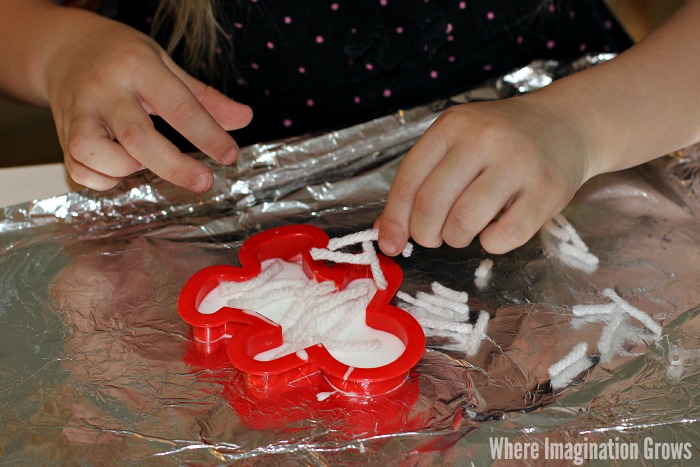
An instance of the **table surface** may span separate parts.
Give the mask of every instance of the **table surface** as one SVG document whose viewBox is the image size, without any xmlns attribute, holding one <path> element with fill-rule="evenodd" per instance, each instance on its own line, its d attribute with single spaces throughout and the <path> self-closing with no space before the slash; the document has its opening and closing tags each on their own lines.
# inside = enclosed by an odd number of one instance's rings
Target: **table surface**
<svg viewBox="0 0 700 467">
<path fill-rule="evenodd" d="M 5 168 L 0 168 L 0 207 L 23 203 L 37 199 L 41 199 L 77 190 L 82 188 L 70 179 L 62 163 L 55 163 Z"/>
</svg>

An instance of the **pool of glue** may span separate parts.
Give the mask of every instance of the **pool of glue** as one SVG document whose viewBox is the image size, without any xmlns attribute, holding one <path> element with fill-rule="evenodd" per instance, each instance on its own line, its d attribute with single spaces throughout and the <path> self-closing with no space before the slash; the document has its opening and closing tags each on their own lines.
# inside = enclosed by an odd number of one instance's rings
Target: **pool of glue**
<svg viewBox="0 0 700 467">
<path fill-rule="evenodd" d="M 335 340 L 351 342 L 357 341 L 378 340 L 380 344 L 379 350 L 371 351 L 347 352 L 349 351 L 327 350 L 335 359 L 351 367 L 360 368 L 376 368 L 390 363 L 396 360 L 405 351 L 405 345 L 399 338 L 390 333 L 369 327 L 365 322 L 366 318 L 366 312 L 358 314 L 345 330 L 337 336 Z M 244 310 L 245 312 L 256 313 L 267 320 L 277 323 L 294 301 L 294 297 L 290 296 L 271 303 L 257 310 Z M 226 306 L 228 301 L 232 296 L 221 296 L 218 285 L 202 301 L 198 307 L 198 312 L 205 314 L 211 314 Z M 300 279 L 304 278 L 310 281 L 316 281 L 307 277 L 299 263 L 279 260 L 284 267 L 273 279 Z M 278 355 L 285 344 L 281 346 L 255 355 L 255 360 L 268 361 Z M 356 279 L 368 283 L 372 295 L 377 291 L 373 279 Z M 272 259 L 262 263 L 263 269 Z"/>
</svg>

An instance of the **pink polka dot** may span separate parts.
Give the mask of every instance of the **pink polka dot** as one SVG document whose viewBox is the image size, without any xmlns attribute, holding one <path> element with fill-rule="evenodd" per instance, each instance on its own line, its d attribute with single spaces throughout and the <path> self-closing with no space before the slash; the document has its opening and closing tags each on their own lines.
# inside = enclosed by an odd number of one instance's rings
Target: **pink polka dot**
<svg viewBox="0 0 700 467">
<path fill-rule="evenodd" d="M 373 70 L 374 67 L 373 66 L 371 63 L 366 63 L 365 66 L 365 68 L 369 71 Z"/>
<path fill-rule="evenodd" d="M 361 98 L 359 96 L 355 96 L 353 100 L 355 104 L 360 104 L 361 102 Z"/>
<path fill-rule="evenodd" d="M 331 8 L 333 11 L 337 11 L 339 9 L 339 5 L 337 3 L 333 3 L 331 4 Z"/>
<path fill-rule="evenodd" d="M 546 47 L 549 49 L 553 49 L 555 46 L 556 45 L 554 40 L 549 40 L 548 42 L 547 40 Z"/>
<path fill-rule="evenodd" d="M 491 71 L 492 69 L 492 65 L 488 64 L 487 64 L 483 66 L 483 70 L 486 71 Z"/>
<path fill-rule="evenodd" d="M 315 40 L 317 42 L 315 43 L 321 44 L 325 41 L 324 40 L 323 36 L 319 36 L 321 35 L 317 36 Z"/>
<path fill-rule="evenodd" d="M 554 4 L 550 4 L 548 8 L 549 12 L 555 12 L 556 10 L 556 8 Z"/>
<path fill-rule="evenodd" d="M 612 21 L 608 20 L 607 19 L 604 23 L 604 27 L 607 29 L 612 29 L 613 25 Z"/>
<path fill-rule="evenodd" d="M 455 62 L 456 58 L 454 55 L 452 55 L 448 57 L 448 62 L 453 63 Z"/>
<path fill-rule="evenodd" d="M 215 52 L 217 55 L 221 55 L 222 53 L 222 49 L 220 47 L 216 47 L 215 50 Z"/>
<path fill-rule="evenodd" d="M 465 1 L 463 1 L 459 2 L 459 5 L 458 5 L 460 9 L 466 9 L 467 4 L 466 3 Z"/>
<path fill-rule="evenodd" d="M 387 98 L 391 97 L 392 93 L 390 89 L 385 89 L 382 94 L 383 96 Z"/>
<path fill-rule="evenodd" d="M 516 40 L 517 44 L 522 44 L 523 42 L 523 38 L 522 36 L 518 36 Z"/>
<path fill-rule="evenodd" d="M 275 48 L 275 46 L 273 42 L 269 41 L 268 41 L 266 45 L 268 49 L 270 49 L 271 50 Z"/>
<path fill-rule="evenodd" d="M 446 40 L 450 42 L 454 41 L 454 36 L 452 35 L 448 35 L 446 38 Z"/>
<path fill-rule="evenodd" d="M 383 6 L 387 6 L 388 2 L 388 0 L 380 0 L 380 5 Z"/>
<path fill-rule="evenodd" d="M 488 20 L 492 20 L 496 17 L 495 16 L 494 12 L 489 11 L 486 16 Z"/>
<path fill-rule="evenodd" d="M 298 68 L 298 72 L 301 74 L 307 73 L 306 72 L 306 71 L 305 67 L 302 66 Z"/>
<path fill-rule="evenodd" d="M 404 32 L 404 28 L 402 26 L 398 26 L 397 28 L 396 26 L 396 31 L 399 35 L 400 34 Z"/>
<path fill-rule="evenodd" d="M 585 43 L 581 43 L 579 46 L 579 51 L 583 52 L 583 51 L 587 50 L 587 44 Z"/>
<path fill-rule="evenodd" d="M 569 13 L 570 18 L 572 18 L 572 19 L 576 17 L 576 13 L 572 10 L 570 10 Z"/>
<path fill-rule="evenodd" d="M 313 107 L 315 104 L 314 100 L 310 99 L 307 99 L 306 104 L 309 107 Z"/>
<path fill-rule="evenodd" d="M 238 22 L 236 22 L 233 24 L 234 28 L 238 29 L 242 29 L 243 27 L 242 23 Z"/>
<path fill-rule="evenodd" d="M 432 70 L 430 73 L 430 77 L 434 79 L 436 79 L 438 76 L 438 72 L 436 70 Z"/>
<path fill-rule="evenodd" d="M 292 126 L 293 123 L 291 119 L 284 119 L 283 122 L 284 127 L 288 128 Z"/>
<path fill-rule="evenodd" d="M 284 23 L 287 24 L 291 24 L 292 20 L 292 18 L 288 16 L 285 16 L 284 19 Z"/>
<path fill-rule="evenodd" d="M 250 65 L 250 67 L 254 70 L 258 70 L 259 68 L 259 64 L 255 62 L 252 62 Z"/>
<path fill-rule="evenodd" d="M 452 33 L 453 27 L 452 23 L 448 23 L 446 27 L 446 33 L 448 33 L 448 35 L 451 31 Z"/>
<path fill-rule="evenodd" d="M 237 78 L 236 81 L 237 84 L 241 86 L 247 85 L 246 84 L 246 80 L 242 78 Z"/>
</svg>

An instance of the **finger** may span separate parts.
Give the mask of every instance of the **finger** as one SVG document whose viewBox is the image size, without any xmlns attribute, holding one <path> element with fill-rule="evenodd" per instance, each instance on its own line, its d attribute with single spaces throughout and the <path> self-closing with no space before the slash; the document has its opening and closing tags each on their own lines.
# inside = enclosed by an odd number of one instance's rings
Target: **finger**
<svg viewBox="0 0 700 467">
<path fill-rule="evenodd" d="M 242 128 L 248 125 L 252 119 L 253 115 L 252 109 L 247 105 L 235 101 L 224 94 L 194 78 L 179 66 L 166 54 L 163 59 L 167 67 L 184 83 L 218 123 L 226 130 L 234 130 Z"/>
<path fill-rule="evenodd" d="M 210 170 L 201 163 L 183 154 L 169 141 L 161 134 L 155 130 L 153 123 L 133 95 L 129 94 L 116 99 L 107 107 L 111 109 L 110 115 L 103 115 L 106 124 L 127 153 L 162 178 L 174 184 L 196 192 L 203 192 L 208 190 L 213 182 L 213 176 Z"/>
<path fill-rule="evenodd" d="M 428 175 L 438 163 L 447 150 L 445 146 L 445 139 L 439 136 L 440 132 L 431 127 L 425 133 L 407 153 L 399 168 L 388 193 L 386 205 L 378 223 L 379 232 L 378 243 L 379 248 L 387 255 L 396 255 L 401 252 L 409 237 L 409 222 L 416 193 Z"/>
<path fill-rule="evenodd" d="M 113 140 L 104 123 L 92 117 L 82 117 L 75 120 L 69 130 L 67 140 L 67 151 L 73 159 L 84 166 L 109 177 L 119 178 L 124 177 L 144 168 L 142 164 L 127 153 L 121 145 Z"/>
<path fill-rule="evenodd" d="M 453 148 L 433 169 L 423 183 L 416 194 L 409 222 L 409 230 L 411 238 L 418 244 L 429 247 L 439 246 L 443 241 L 443 229 L 451 209 L 466 189 L 478 175 L 479 167 L 464 157 L 461 150 Z"/>
<path fill-rule="evenodd" d="M 556 208 L 557 196 L 531 196 L 523 195 L 515 200 L 496 221 L 484 228 L 480 235 L 480 241 L 483 247 L 487 252 L 495 254 L 502 254 L 521 246 L 534 236 L 544 223 L 558 212 Z"/>
<path fill-rule="evenodd" d="M 92 189 L 100 191 L 104 191 L 112 188 L 120 182 L 121 178 L 109 176 L 101 173 L 78 162 L 67 153 L 64 153 L 64 164 L 66 169 L 72 180 L 79 184 Z"/>
<path fill-rule="evenodd" d="M 151 109 L 167 122 L 196 147 L 211 158 L 223 164 L 229 164 L 234 162 L 238 156 L 239 148 L 235 141 L 207 111 L 185 84 L 166 68 L 162 67 L 152 73 L 148 81 L 137 83 L 137 90 L 144 102 L 147 109 Z"/>
<path fill-rule="evenodd" d="M 485 171 L 472 182 L 451 208 L 441 233 L 443 240 L 452 247 L 459 248 L 469 245 L 477 234 L 481 231 L 498 216 L 510 200 L 517 196 L 519 187 L 510 180 L 501 176 L 497 170 L 492 168 Z"/>
</svg>

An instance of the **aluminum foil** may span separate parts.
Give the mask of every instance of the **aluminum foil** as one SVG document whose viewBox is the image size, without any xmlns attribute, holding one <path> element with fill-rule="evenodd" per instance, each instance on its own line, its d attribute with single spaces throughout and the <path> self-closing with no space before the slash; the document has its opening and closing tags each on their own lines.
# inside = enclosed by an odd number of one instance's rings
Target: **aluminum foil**
<svg viewBox="0 0 700 467">
<path fill-rule="evenodd" d="M 301 385 L 268 393 L 257 390 L 219 354 L 205 356 L 196 350 L 188 326 L 177 316 L 176 303 L 181 286 L 196 271 L 211 264 L 235 264 L 241 242 L 257 231 L 288 223 L 314 223 L 334 237 L 370 227 L 380 211 L 401 156 L 444 108 L 457 102 L 498 98 L 546 84 L 538 63 L 512 74 L 522 79 L 509 89 L 502 78 L 447 101 L 393 115 L 340 131 L 244 148 L 237 167 L 215 167 L 215 188 L 197 197 L 143 173 L 108 193 L 78 192 L 6 208 L 0 215 L 0 451 L 5 464 L 116 464 L 377 465 L 468 465 L 499 464 L 490 449 L 493 438 L 536 444 L 582 440 L 590 442 L 691 443 L 693 456 L 688 465 L 700 464 L 698 425 L 700 418 L 700 228 L 696 147 L 633 169 L 594 178 L 583 187 L 564 213 L 601 263 L 592 274 L 577 270 L 544 253 L 540 236 L 505 256 L 488 256 L 476 243 L 464 249 L 416 249 L 410 258 L 397 258 L 405 274 L 402 290 L 413 294 L 435 282 L 470 293 L 470 309 L 490 312 L 487 337 L 476 356 L 468 357 L 445 336 L 430 334 L 424 356 L 400 390 L 370 399 L 351 399 L 336 393 L 323 402 L 314 397 L 319 390 Z M 593 354 L 603 325 L 572 326 L 574 305 L 604 302 L 604 288 L 610 288 L 663 325 L 662 339 L 633 341 L 609 363 L 598 362 L 561 391 L 551 389 L 547 368 L 580 342 L 587 342 Z M 484 258 L 494 259 L 493 277 L 483 290 L 474 286 L 474 272 Z M 610 57 L 588 55 L 575 64 L 553 66 L 557 75 Z M 677 461 L 659 458 L 646 464 L 678 465 Z"/>
</svg>

